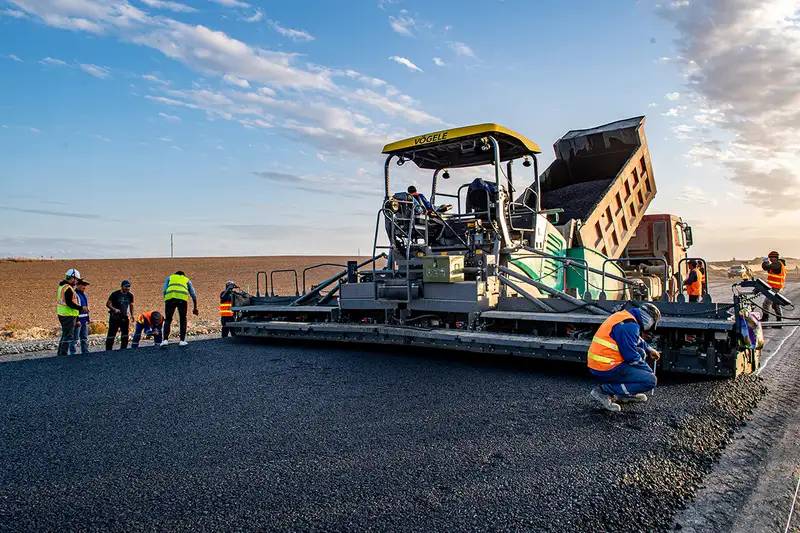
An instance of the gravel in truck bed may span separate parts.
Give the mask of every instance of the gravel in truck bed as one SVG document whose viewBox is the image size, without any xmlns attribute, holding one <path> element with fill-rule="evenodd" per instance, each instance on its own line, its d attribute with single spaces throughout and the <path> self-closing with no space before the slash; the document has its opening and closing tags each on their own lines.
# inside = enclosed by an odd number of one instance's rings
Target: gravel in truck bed
<svg viewBox="0 0 800 533">
<path fill-rule="evenodd" d="M 40 359 L 0 364 L 0 531 L 87 530 L 121 531 L 637 531 L 666 529 L 735 428 L 764 392 L 759 380 L 664 382 L 646 405 L 629 405 L 618 415 L 596 409 L 587 395 L 592 383 L 580 366 L 425 352 L 417 346 L 412 357 L 401 352 L 306 345 L 243 343 L 215 340 L 161 350 L 150 348 L 84 357 Z"/>
<path fill-rule="evenodd" d="M 586 219 L 589 212 L 606 191 L 613 179 L 603 179 L 575 184 L 542 193 L 542 205 L 543 209 L 563 208 L 564 212 L 559 215 L 559 223 L 562 224 L 571 219 Z"/>
</svg>

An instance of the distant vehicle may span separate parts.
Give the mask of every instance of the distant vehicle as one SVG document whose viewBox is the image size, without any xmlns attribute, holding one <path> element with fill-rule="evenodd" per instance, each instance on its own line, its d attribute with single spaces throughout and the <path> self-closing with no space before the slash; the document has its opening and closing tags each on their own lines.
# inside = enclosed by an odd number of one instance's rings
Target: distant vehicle
<svg viewBox="0 0 800 533">
<path fill-rule="evenodd" d="M 737 278 L 741 279 L 747 271 L 746 267 L 740 264 L 738 265 L 734 265 L 730 267 L 727 271 L 727 278 Z"/>
</svg>

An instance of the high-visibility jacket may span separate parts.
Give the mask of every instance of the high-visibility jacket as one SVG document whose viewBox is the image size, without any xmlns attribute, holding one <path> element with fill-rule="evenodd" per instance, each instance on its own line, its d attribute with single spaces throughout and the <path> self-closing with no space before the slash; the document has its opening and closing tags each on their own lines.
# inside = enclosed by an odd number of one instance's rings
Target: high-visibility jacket
<svg viewBox="0 0 800 533">
<path fill-rule="evenodd" d="M 71 308 L 65 298 L 65 293 L 67 289 L 72 289 L 72 303 L 80 306 L 80 302 L 74 289 L 70 284 L 66 283 L 59 286 L 57 294 L 57 314 L 60 316 L 72 316 L 76 317 L 80 315 L 80 310 Z"/>
<path fill-rule="evenodd" d="M 150 328 L 154 327 L 153 321 L 151 316 L 153 312 L 145 312 L 140 314 L 136 321 L 139 323 L 147 326 Z"/>
<path fill-rule="evenodd" d="M 701 296 L 702 292 L 702 274 L 699 270 L 695 268 L 690 270 L 690 274 L 693 270 L 696 276 L 696 280 L 690 284 L 686 285 L 686 290 L 688 295 L 693 296 Z"/>
<path fill-rule="evenodd" d="M 232 293 L 229 291 L 223 291 L 220 295 L 219 313 L 221 317 L 233 317 L 234 313 L 231 311 L 232 303 Z"/>
<path fill-rule="evenodd" d="M 186 301 L 189 299 L 189 292 L 188 288 L 189 278 L 185 276 L 177 274 L 174 274 L 168 277 L 168 285 L 164 295 L 164 300 L 176 299 Z"/>
<path fill-rule="evenodd" d="M 618 344 L 611 338 L 611 331 L 613 327 L 627 320 L 635 320 L 635 317 L 629 312 L 624 310 L 613 314 L 605 320 L 597 331 L 594 336 L 588 352 L 588 367 L 593 370 L 602 371 L 608 371 L 613 369 L 624 362 L 624 358 L 620 352 Z"/>
<path fill-rule="evenodd" d="M 776 274 L 769 270 L 767 281 L 768 284 L 771 288 L 779 290 L 783 289 L 785 285 L 786 273 L 786 268 L 782 261 L 779 260 L 778 263 L 781 268 L 780 274 Z"/>
</svg>

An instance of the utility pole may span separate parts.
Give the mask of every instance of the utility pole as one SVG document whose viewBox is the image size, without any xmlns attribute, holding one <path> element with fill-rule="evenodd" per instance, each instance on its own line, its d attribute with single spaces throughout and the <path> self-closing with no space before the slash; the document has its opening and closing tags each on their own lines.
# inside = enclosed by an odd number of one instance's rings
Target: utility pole
<svg viewBox="0 0 800 533">
<path fill-rule="evenodd" d="M 171 232 L 170 237 L 170 258 L 173 258 L 174 256 L 174 244 L 173 235 Z"/>
</svg>

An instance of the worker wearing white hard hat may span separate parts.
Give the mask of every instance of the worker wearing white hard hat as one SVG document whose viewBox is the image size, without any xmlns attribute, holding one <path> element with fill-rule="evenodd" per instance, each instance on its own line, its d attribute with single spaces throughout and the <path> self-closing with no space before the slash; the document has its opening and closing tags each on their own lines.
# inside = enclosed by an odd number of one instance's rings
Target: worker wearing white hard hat
<svg viewBox="0 0 800 533">
<path fill-rule="evenodd" d="M 238 288 L 234 282 L 228 279 L 225 284 L 225 290 L 220 293 L 220 303 L 219 310 L 221 325 L 221 336 L 224 338 L 228 336 L 230 332 L 229 328 L 226 325 L 234 320 L 234 314 L 231 309 L 233 305 L 233 292 Z"/>
<path fill-rule="evenodd" d="M 57 355 L 68 355 L 69 348 L 74 336 L 75 325 L 81 312 L 88 312 L 87 308 L 81 305 L 80 300 L 74 288 L 80 279 L 81 275 L 79 271 L 73 268 L 66 271 L 65 275 L 65 279 L 60 282 L 57 293 L 57 312 L 62 331 L 58 348 Z"/>
</svg>

